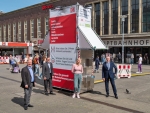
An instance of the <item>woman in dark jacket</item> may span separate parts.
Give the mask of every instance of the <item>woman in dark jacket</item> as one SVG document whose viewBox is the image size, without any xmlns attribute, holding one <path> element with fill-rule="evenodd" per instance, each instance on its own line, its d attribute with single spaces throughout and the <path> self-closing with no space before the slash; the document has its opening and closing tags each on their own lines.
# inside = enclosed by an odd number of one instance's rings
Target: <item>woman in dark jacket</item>
<svg viewBox="0 0 150 113">
<path fill-rule="evenodd" d="M 95 61 L 95 72 L 98 72 L 100 63 L 99 58 L 99 57 L 98 55 Z"/>
</svg>

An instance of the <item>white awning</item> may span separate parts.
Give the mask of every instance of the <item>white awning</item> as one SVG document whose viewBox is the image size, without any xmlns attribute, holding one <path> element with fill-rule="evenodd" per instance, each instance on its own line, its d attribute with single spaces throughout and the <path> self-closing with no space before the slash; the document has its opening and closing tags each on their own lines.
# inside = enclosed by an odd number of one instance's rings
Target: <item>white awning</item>
<svg viewBox="0 0 150 113">
<path fill-rule="evenodd" d="M 49 49 L 50 41 L 50 35 L 49 34 L 51 33 L 48 33 L 45 37 L 45 38 L 42 44 L 41 43 L 41 48 L 45 49 Z"/>
<path fill-rule="evenodd" d="M 103 42 L 93 29 L 85 27 L 79 26 L 79 48 L 82 49 L 91 49 L 95 47 L 96 47 L 96 50 L 101 49 L 107 49 L 107 48 Z"/>
</svg>

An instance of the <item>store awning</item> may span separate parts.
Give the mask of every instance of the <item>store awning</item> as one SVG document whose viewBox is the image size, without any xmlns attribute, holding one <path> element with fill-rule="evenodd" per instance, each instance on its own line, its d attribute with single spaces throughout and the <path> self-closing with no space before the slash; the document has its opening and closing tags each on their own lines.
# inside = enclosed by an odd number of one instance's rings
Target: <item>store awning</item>
<svg viewBox="0 0 150 113">
<path fill-rule="evenodd" d="M 107 49 L 107 48 L 103 42 L 100 38 L 92 28 L 90 28 L 79 26 L 79 48 L 82 49 L 90 49 L 95 48 L 96 50 L 101 49 Z"/>
<path fill-rule="evenodd" d="M 41 43 L 41 48 L 45 49 L 49 49 L 50 39 L 49 41 L 50 35 L 50 33 L 48 33 L 45 37 L 45 38 L 42 44 Z"/>
</svg>

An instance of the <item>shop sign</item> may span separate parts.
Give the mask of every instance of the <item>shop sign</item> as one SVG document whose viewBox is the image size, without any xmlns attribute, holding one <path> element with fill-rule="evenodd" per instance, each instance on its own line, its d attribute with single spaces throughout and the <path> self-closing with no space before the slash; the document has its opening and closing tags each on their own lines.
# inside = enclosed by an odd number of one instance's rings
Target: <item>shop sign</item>
<svg viewBox="0 0 150 113">
<path fill-rule="evenodd" d="M 2 42 L 2 46 L 6 46 L 6 42 Z"/>
<path fill-rule="evenodd" d="M 38 40 L 38 43 L 39 45 L 43 43 L 43 40 Z"/>
<path fill-rule="evenodd" d="M 43 10 L 51 9 L 55 6 L 51 5 L 43 5 L 42 7 L 42 11 Z"/>
<path fill-rule="evenodd" d="M 124 42 L 124 46 L 150 46 L 150 39 L 125 39 Z M 106 46 L 119 46 L 117 47 L 122 46 L 122 40 L 103 40 L 103 42 L 104 42 Z"/>
</svg>

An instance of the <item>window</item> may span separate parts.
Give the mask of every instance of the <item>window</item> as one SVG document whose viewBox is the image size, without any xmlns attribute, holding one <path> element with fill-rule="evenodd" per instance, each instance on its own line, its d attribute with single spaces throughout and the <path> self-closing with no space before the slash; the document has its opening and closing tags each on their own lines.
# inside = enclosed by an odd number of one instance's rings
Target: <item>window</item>
<svg viewBox="0 0 150 113">
<path fill-rule="evenodd" d="M 33 38 L 34 38 L 34 20 L 32 20 L 34 19 L 30 20 L 30 37 Z"/>
<path fill-rule="evenodd" d="M 13 40 L 15 43 L 16 39 L 16 34 L 17 36 L 16 31 L 16 23 L 14 23 L 13 26 Z"/>
<path fill-rule="evenodd" d="M 11 41 L 11 24 L 8 24 L 8 41 Z"/>
<path fill-rule="evenodd" d="M 41 19 L 39 19 L 41 18 L 37 19 L 37 38 L 41 38 Z"/>
<path fill-rule="evenodd" d="M 24 21 L 24 41 L 28 40 L 27 39 L 27 21 Z"/>
<path fill-rule="evenodd" d="M 121 3 L 121 15 L 127 15 L 128 13 L 128 0 L 122 0 Z M 128 18 L 125 18 L 124 25 L 124 33 L 127 33 L 128 31 Z M 121 30 L 120 30 L 122 34 L 122 19 L 121 21 Z"/>
<path fill-rule="evenodd" d="M 100 35 L 100 3 L 96 3 L 95 6 L 95 13 L 94 24 L 95 22 L 94 28 L 98 35 Z"/>
<path fill-rule="evenodd" d="M 49 28 L 49 23 L 48 18 L 45 18 L 45 34 L 48 32 Z"/>
<path fill-rule="evenodd" d="M 0 25 L 0 41 L 2 41 L 2 27 Z"/>
<path fill-rule="evenodd" d="M 21 41 L 21 22 L 18 22 L 18 41 Z"/>
<path fill-rule="evenodd" d="M 112 19 L 111 26 L 111 30 L 112 34 L 118 34 L 118 0 L 112 0 L 112 14 L 111 12 L 112 16 L 112 18 L 111 21 Z"/>
<path fill-rule="evenodd" d="M 6 25 L 3 25 L 3 37 L 4 35 L 3 40 L 5 43 L 6 39 Z"/>
<path fill-rule="evenodd" d="M 150 32 L 150 0 L 143 0 L 142 7 L 143 5 L 143 10 L 142 15 L 143 13 L 142 17 L 143 15 L 142 20 L 142 31 L 145 32 Z"/>
<path fill-rule="evenodd" d="M 106 34 L 108 34 L 108 28 L 109 22 L 108 24 L 109 20 L 109 10 L 108 1 L 104 2 L 103 3 L 103 35 Z"/>
<path fill-rule="evenodd" d="M 131 0 L 131 8 L 132 6 L 131 10 L 132 8 L 131 13 L 131 32 L 134 33 L 138 33 L 139 31 L 139 0 Z"/>
</svg>

